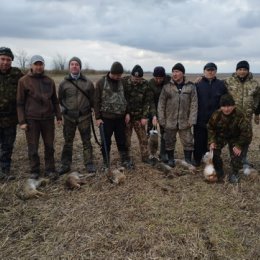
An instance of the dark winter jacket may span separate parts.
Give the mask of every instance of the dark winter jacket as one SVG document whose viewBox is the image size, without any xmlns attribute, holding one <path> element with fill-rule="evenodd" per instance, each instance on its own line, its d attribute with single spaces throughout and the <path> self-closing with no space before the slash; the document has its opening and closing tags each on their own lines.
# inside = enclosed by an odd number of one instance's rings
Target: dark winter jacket
<svg viewBox="0 0 260 260">
<path fill-rule="evenodd" d="M 197 95 L 198 99 L 198 103 L 197 126 L 206 128 L 207 123 L 213 112 L 219 108 L 219 104 L 220 98 L 222 95 L 227 93 L 227 89 L 225 85 L 224 81 L 220 80 L 216 78 L 210 80 L 204 77 L 203 77 L 201 81 L 200 82 L 196 84 Z"/>
<path fill-rule="evenodd" d="M 56 116 L 58 120 L 61 120 L 61 116 L 59 104 L 56 92 L 55 84 L 53 80 L 44 74 L 38 75 L 33 73 L 29 70 L 28 74 L 21 78 L 18 83 L 17 98 L 17 106 L 18 118 L 19 124 L 25 124 L 27 119 L 42 120 L 50 119 Z"/>
</svg>

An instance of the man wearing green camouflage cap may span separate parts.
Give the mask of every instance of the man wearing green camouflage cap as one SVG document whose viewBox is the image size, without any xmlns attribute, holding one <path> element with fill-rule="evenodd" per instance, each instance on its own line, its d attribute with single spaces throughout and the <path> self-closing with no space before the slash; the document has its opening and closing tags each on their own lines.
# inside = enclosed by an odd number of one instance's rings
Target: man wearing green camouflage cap
<svg viewBox="0 0 260 260">
<path fill-rule="evenodd" d="M 23 75 L 19 68 L 12 67 L 12 63 L 14 56 L 10 48 L 4 47 L 0 47 L 0 106 L 0 180 L 10 180 L 16 177 L 10 174 L 11 160 L 12 153 L 15 140 L 16 136 L 16 127 L 18 122 L 17 118 L 16 107 L 16 97 L 18 81 Z"/>
<path fill-rule="evenodd" d="M 222 179 L 224 175 L 223 168 L 223 164 L 221 156 L 221 151 L 227 144 L 228 146 L 231 159 L 231 164 L 232 172 L 229 176 L 229 181 L 232 183 L 239 183 L 239 171 L 243 165 L 242 161 L 244 154 L 252 139 L 252 128 L 247 118 L 243 112 L 236 107 L 235 102 L 233 98 L 230 94 L 226 94 L 221 97 L 220 102 L 220 109 L 216 110 L 212 115 L 207 125 L 208 129 L 208 142 L 210 150 L 214 150 L 213 162 L 215 169 L 217 173 L 218 179 Z"/>
</svg>

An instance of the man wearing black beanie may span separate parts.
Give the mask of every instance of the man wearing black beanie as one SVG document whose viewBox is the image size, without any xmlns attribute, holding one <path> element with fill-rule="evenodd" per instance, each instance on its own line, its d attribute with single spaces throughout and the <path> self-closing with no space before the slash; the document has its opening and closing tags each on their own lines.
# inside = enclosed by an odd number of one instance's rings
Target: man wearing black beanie
<svg viewBox="0 0 260 260">
<path fill-rule="evenodd" d="M 165 141 L 166 150 L 168 155 L 168 166 L 175 167 L 174 153 L 176 142 L 176 136 L 179 132 L 180 139 L 184 149 L 184 154 L 186 162 L 191 163 L 192 152 L 194 148 L 193 140 L 193 136 L 191 130 L 192 126 L 196 124 L 197 116 L 197 95 L 195 85 L 191 82 L 185 80 L 185 67 L 180 63 L 178 63 L 173 66 L 172 71 L 172 78 L 170 82 L 163 87 L 159 100 L 158 107 L 158 117 L 160 125 L 165 129 L 164 137 Z"/>
<path fill-rule="evenodd" d="M 163 86 L 169 82 L 170 82 L 171 78 L 169 75 L 166 75 L 165 68 L 161 66 L 155 66 L 153 74 L 153 78 L 149 80 L 149 85 L 153 93 L 154 99 L 154 103 L 156 111 L 157 113 L 157 110 L 159 99 Z M 165 141 L 163 137 L 164 132 L 164 128 L 160 125 L 160 136 L 161 134 L 160 141 L 160 152 L 159 156 L 162 161 L 164 162 L 168 162 L 168 157 L 165 148 Z M 154 123 L 155 118 L 157 121 L 157 117 L 154 117 L 151 110 L 149 113 L 149 117 L 147 131 L 148 136 L 151 129 L 152 130 Z"/>
<path fill-rule="evenodd" d="M 126 125 L 125 123 L 126 117 L 127 101 L 125 95 L 124 87 L 124 83 L 122 79 L 123 69 L 123 65 L 117 61 L 112 64 L 109 72 L 104 76 L 96 83 L 94 105 L 96 123 L 100 130 L 104 132 L 105 140 L 102 140 L 101 149 L 102 154 L 103 158 L 103 164 L 104 168 L 108 168 L 110 165 L 110 159 L 111 139 L 113 134 L 114 134 L 118 150 L 120 155 L 122 167 L 123 166 L 127 168 L 132 168 L 133 166 L 129 156 L 129 151 L 126 145 L 126 137 L 125 133 L 126 129 Z"/>
<path fill-rule="evenodd" d="M 124 78 L 125 86 L 125 91 L 127 103 L 126 131 L 127 145 L 130 151 L 131 143 L 131 138 L 133 130 L 134 129 L 137 135 L 139 142 L 142 162 L 150 164 L 153 162 L 149 159 L 148 146 L 148 139 L 146 133 L 146 129 L 147 121 L 150 111 L 154 117 L 156 114 L 155 107 L 153 101 L 153 94 L 148 84 L 148 81 L 143 78 L 143 68 L 139 65 L 135 65 L 132 70 L 131 75 Z"/>
<path fill-rule="evenodd" d="M 253 75 L 250 71 L 250 65 L 246 60 L 242 60 L 237 63 L 236 68 L 236 72 L 232 74 L 232 76 L 226 79 L 225 82 L 229 93 L 233 96 L 237 106 L 240 110 L 244 112 L 250 124 L 251 124 L 254 114 L 254 120 L 256 124 L 259 124 L 259 114 L 256 113 L 257 106 L 260 99 L 260 86 L 257 80 L 254 79 Z M 243 162 L 245 164 L 250 164 L 247 159 L 247 152 L 249 147 L 244 149 Z"/>
</svg>

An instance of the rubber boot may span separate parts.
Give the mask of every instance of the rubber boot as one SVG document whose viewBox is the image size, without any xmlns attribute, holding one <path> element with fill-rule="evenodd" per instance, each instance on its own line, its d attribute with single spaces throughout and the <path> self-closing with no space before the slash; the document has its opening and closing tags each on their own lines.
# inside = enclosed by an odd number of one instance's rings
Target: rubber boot
<svg viewBox="0 0 260 260">
<path fill-rule="evenodd" d="M 192 151 L 184 150 L 184 157 L 186 162 L 190 164 L 192 164 Z"/>
<path fill-rule="evenodd" d="M 168 157 L 168 165 L 173 168 L 175 167 L 174 152 L 174 150 L 168 150 L 167 152 L 166 150 Z"/>
<path fill-rule="evenodd" d="M 160 152 L 160 156 L 159 154 L 161 161 L 163 161 L 165 163 L 169 162 L 168 161 L 168 157 L 165 147 L 165 141 L 163 138 L 161 141 Z"/>
<path fill-rule="evenodd" d="M 124 167 L 129 170 L 132 169 L 134 169 L 134 165 L 131 159 L 130 160 L 129 152 L 127 151 L 120 151 L 119 154 L 120 154 L 121 162 L 121 166 Z"/>
</svg>

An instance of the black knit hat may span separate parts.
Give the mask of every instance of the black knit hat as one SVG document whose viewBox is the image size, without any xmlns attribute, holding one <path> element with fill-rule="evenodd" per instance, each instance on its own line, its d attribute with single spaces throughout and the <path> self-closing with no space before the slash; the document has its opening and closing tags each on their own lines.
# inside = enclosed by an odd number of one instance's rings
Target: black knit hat
<svg viewBox="0 0 260 260">
<path fill-rule="evenodd" d="M 113 63 L 110 69 L 110 73 L 113 74 L 123 74 L 123 70 L 124 72 L 122 64 L 119 62 L 117 61 Z"/>
<path fill-rule="evenodd" d="M 158 66 L 154 68 L 153 76 L 156 77 L 165 77 L 166 75 L 164 67 L 160 66 Z"/>
<path fill-rule="evenodd" d="M 184 66 L 180 63 L 175 64 L 172 68 L 172 72 L 174 70 L 178 70 L 182 72 L 184 74 L 185 74 L 185 70 Z"/>
<path fill-rule="evenodd" d="M 221 96 L 220 101 L 220 106 L 234 106 L 235 104 L 235 102 L 233 98 L 230 94 L 223 94 L 225 95 Z"/>
<path fill-rule="evenodd" d="M 14 57 L 14 56 L 10 48 L 4 47 L 0 47 L 0 55 L 4 55 L 9 56 L 13 61 Z"/>
<path fill-rule="evenodd" d="M 139 77 L 143 77 L 143 70 L 141 66 L 139 65 L 135 65 L 133 69 L 132 70 L 131 74 L 134 76 Z"/>
<path fill-rule="evenodd" d="M 249 72 L 250 67 L 248 62 L 245 60 L 238 62 L 236 67 L 236 71 L 237 70 L 241 68 L 244 68 L 248 70 Z"/>
<path fill-rule="evenodd" d="M 206 69 L 211 70 L 209 69 L 213 70 L 217 70 L 217 67 L 215 63 L 210 62 L 208 63 L 204 66 L 204 70 L 208 70 Z"/>
<path fill-rule="evenodd" d="M 76 61 L 79 65 L 81 70 L 82 66 L 82 64 L 81 60 L 77 57 L 72 57 L 69 61 L 69 66 L 71 62 L 74 61 Z"/>
</svg>

